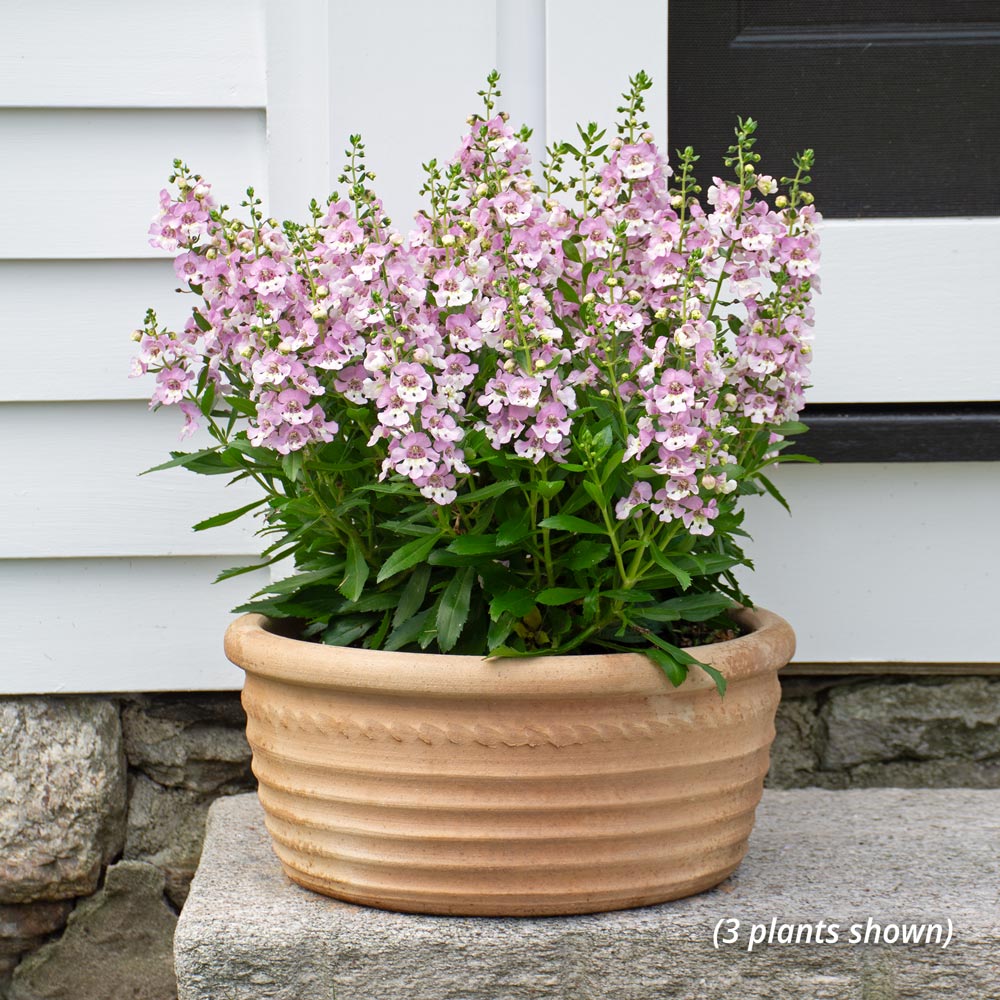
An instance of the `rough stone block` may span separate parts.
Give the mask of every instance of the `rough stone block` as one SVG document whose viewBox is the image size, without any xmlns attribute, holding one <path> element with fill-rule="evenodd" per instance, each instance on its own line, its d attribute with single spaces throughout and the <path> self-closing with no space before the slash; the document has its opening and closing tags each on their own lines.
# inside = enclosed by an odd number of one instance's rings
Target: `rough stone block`
<svg viewBox="0 0 1000 1000">
<path fill-rule="evenodd" d="M 167 894 L 175 906 L 182 906 L 200 857 L 207 815 L 213 796 L 183 788 L 166 788 L 139 774 L 130 781 L 130 797 L 124 858 L 152 863 L 165 874 Z"/>
<path fill-rule="evenodd" d="M 108 868 L 104 887 L 95 895 L 79 903 L 70 915 L 65 932 L 22 961 L 14 972 L 9 989 L 10 1000 L 175 1000 L 176 991 L 171 952 L 171 944 L 177 918 L 163 898 L 163 875 L 151 865 L 127 861 Z"/>
<path fill-rule="evenodd" d="M 46 899 L 66 899 L 95 891 L 103 866 L 121 851 L 124 835 L 126 781 L 120 722 L 116 705 L 107 699 L 14 697 L 0 699 L 0 903 L 18 903 Z"/>
<path fill-rule="evenodd" d="M 1000 791 L 876 790 L 833 792 L 811 789 L 765 792 L 748 856 L 735 875 L 717 890 L 684 900 L 620 913 L 544 919 L 451 918 L 405 915 L 352 906 L 298 888 L 283 875 L 271 849 L 255 797 L 224 798 L 212 807 L 202 861 L 174 941 L 180 1000 L 612 1000 L 788 1000 L 887 1000 L 933 996 L 996 1000 L 1000 986 L 1000 908 L 997 846 L 1000 842 Z M 904 928 L 909 936 L 920 932 L 922 944 L 897 942 Z"/>
<path fill-rule="evenodd" d="M 47 937 L 63 927 L 72 908 L 71 902 L 58 901 L 0 905 L 0 967 L 4 960 L 13 957 L 14 961 L 8 963 L 11 969 L 16 963 L 18 956 L 41 945 Z"/>
<path fill-rule="evenodd" d="M 122 712 L 125 746 L 130 764 L 160 784 L 208 792 L 236 783 L 250 789 L 250 749 L 245 736 L 246 719 L 237 693 L 209 695 L 149 696 L 128 701 Z"/>
<path fill-rule="evenodd" d="M 827 770 L 888 761 L 923 761 L 947 759 L 977 761 L 1000 755 L 1000 680 L 982 676 L 923 682 L 875 682 L 832 689 L 823 712 L 827 734 L 821 760 L 822 767 Z"/>
</svg>

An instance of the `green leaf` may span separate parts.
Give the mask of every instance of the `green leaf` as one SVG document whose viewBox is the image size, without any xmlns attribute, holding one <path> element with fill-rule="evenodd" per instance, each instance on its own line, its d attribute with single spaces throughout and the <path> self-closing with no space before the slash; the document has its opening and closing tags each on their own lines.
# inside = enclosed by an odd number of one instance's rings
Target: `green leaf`
<svg viewBox="0 0 1000 1000">
<path fill-rule="evenodd" d="M 441 537 L 440 532 L 433 535 L 424 536 L 406 544 L 395 550 L 382 567 L 377 576 L 378 584 L 415 564 L 425 561 Z"/>
<path fill-rule="evenodd" d="M 262 498 L 240 508 L 219 514 L 199 522 L 193 526 L 193 530 L 200 531 L 229 523 L 237 519 L 241 516 L 258 507 L 266 502 L 266 498 Z"/>
<path fill-rule="evenodd" d="M 347 552 L 344 576 L 337 589 L 351 602 L 357 602 L 363 592 L 364 586 L 369 576 L 370 570 L 358 540 L 352 536 L 349 540 Z"/>
<path fill-rule="evenodd" d="M 415 615 L 411 616 L 392 631 L 385 642 L 384 649 L 390 651 L 398 650 L 415 642 L 423 631 L 433 609 L 428 608 Z"/>
<path fill-rule="evenodd" d="M 714 681 L 718 692 L 720 696 L 724 697 L 727 686 L 727 681 L 720 671 L 708 664 L 702 663 L 698 664 Z"/>
<path fill-rule="evenodd" d="M 193 317 L 200 330 L 204 332 L 209 332 L 212 330 L 212 326 L 210 322 L 198 309 L 193 309 Z"/>
<path fill-rule="evenodd" d="M 634 618 L 660 622 L 683 620 L 694 622 L 705 621 L 733 607 L 733 600 L 725 595 L 714 591 L 688 595 L 671 599 L 650 607 L 632 609 L 631 614 Z"/>
<path fill-rule="evenodd" d="M 567 567 L 572 570 L 577 571 L 591 568 L 603 562 L 610 555 L 611 549 L 608 544 L 588 541 L 578 542 L 570 551 L 566 563 Z"/>
<path fill-rule="evenodd" d="M 499 647 L 503 646 L 513 629 L 516 620 L 511 614 L 503 614 L 497 620 L 491 621 L 487 635 L 487 648 L 490 654 Z"/>
<path fill-rule="evenodd" d="M 302 572 L 296 572 L 280 580 L 271 582 L 252 596 L 260 596 L 265 594 L 288 595 L 298 592 L 304 588 L 328 579 L 340 571 L 341 567 L 338 561 L 338 564 L 320 569 Z"/>
<path fill-rule="evenodd" d="M 459 555 L 477 555 L 492 554 L 496 552 L 498 547 L 496 535 L 484 535 L 466 534 L 454 538 L 448 546 L 447 550 Z"/>
<path fill-rule="evenodd" d="M 564 297 L 569 301 L 578 305 L 580 304 L 580 299 L 578 294 L 574 288 L 563 278 L 557 278 L 557 287 Z"/>
<path fill-rule="evenodd" d="M 208 456 L 217 455 L 221 449 L 218 445 L 201 451 L 188 453 L 176 452 L 171 452 L 172 457 L 171 460 L 143 471 L 139 475 L 144 475 L 176 467 L 185 466 L 189 466 L 197 460 L 202 459 Z"/>
<path fill-rule="evenodd" d="M 526 508 L 519 517 L 510 519 L 502 523 L 499 527 L 496 535 L 498 547 L 510 547 L 531 533 L 530 518 L 530 509 Z"/>
<path fill-rule="evenodd" d="M 604 508 L 607 504 L 607 500 L 602 489 L 595 483 L 591 479 L 583 480 L 583 487 L 593 502 L 600 508 Z"/>
<path fill-rule="evenodd" d="M 503 614 L 508 613 L 519 619 L 529 614 L 535 607 L 535 598 L 530 592 L 524 589 L 515 589 L 493 598 L 490 603 L 490 617 L 496 622 Z"/>
<path fill-rule="evenodd" d="M 519 485 L 515 480 L 505 480 L 477 489 L 465 494 L 459 494 L 455 502 L 461 504 L 476 502 L 500 496 Z"/>
<path fill-rule="evenodd" d="M 786 436 L 801 434 L 807 432 L 809 429 L 807 425 L 798 421 L 788 421 L 773 428 L 774 432 Z"/>
<path fill-rule="evenodd" d="M 536 603 L 548 606 L 558 606 L 567 604 L 586 597 L 587 593 L 586 589 L 576 588 L 553 587 L 545 589 L 536 596 Z"/>
<path fill-rule="evenodd" d="M 416 568 L 407 582 L 400 597 L 392 622 L 393 627 L 397 628 L 417 612 L 423 603 L 426 595 L 431 573 L 431 567 L 425 563 Z"/>
<path fill-rule="evenodd" d="M 324 644 L 339 646 L 348 646 L 369 632 L 374 625 L 374 621 L 369 618 L 363 619 L 351 617 L 337 620 L 324 631 L 322 638 Z"/>
<path fill-rule="evenodd" d="M 542 481 L 531 484 L 531 488 L 546 500 L 551 501 L 555 496 L 559 494 L 566 485 L 565 480 L 557 480 L 553 481 Z"/>
<path fill-rule="evenodd" d="M 558 530 L 576 533 L 607 535 L 604 527 L 596 525 L 579 517 L 563 514 L 556 514 L 542 520 L 539 526 L 553 530 Z"/>
<path fill-rule="evenodd" d="M 458 641 L 469 614 L 472 587 L 475 579 L 475 568 L 470 566 L 460 570 L 451 580 L 442 595 L 438 608 L 436 620 L 439 647 L 443 653 L 450 651 Z"/>
<path fill-rule="evenodd" d="M 571 239 L 566 239 L 562 241 L 562 249 L 565 256 L 569 260 L 577 263 L 581 263 L 582 259 L 577 245 Z"/>
<path fill-rule="evenodd" d="M 766 490 L 774 499 L 778 501 L 785 510 L 791 513 L 790 507 L 787 501 L 772 481 L 763 475 L 758 473 L 757 477 Z"/>
<path fill-rule="evenodd" d="M 646 655 L 663 671 L 673 686 L 678 687 L 687 678 L 688 667 L 677 662 L 671 654 L 654 647 L 645 651 Z"/>
<path fill-rule="evenodd" d="M 653 546 L 649 548 L 654 560 L 659 566 L 674 577 L 682 590 L 686 590 L 692 585 L 692 579 L 690 574 L 668 558 L 657 547 Z"/>
<path fill-rule="evenodd" d="M 630 589 L 615 589 L 601 592 L 601 596 L 612 600 L 630 603 L 640 603 L 646 601 L 650 601 L 654 599 L 653 595 L 645 591 Z"/>
<path fill-rule="evenodd" d="M 232 395 L 234 396 L 223 397 L 223 400 L 228 406 L 232 410 L 243 415 L 256 418 L 257 414 L 257 404 L 253 401 L 240 396 Z"/>
</svg>

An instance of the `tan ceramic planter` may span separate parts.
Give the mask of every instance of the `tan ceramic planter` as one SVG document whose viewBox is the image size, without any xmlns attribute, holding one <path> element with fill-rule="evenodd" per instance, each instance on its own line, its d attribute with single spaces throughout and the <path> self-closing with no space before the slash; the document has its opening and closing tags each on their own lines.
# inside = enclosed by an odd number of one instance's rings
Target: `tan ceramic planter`
<svg viewBox="0 0 1000 1000">
<path fill-rule="evenodd" d="M 768 764 L 779 685 L 776 674 L 795 650 L 792 629 L 781 618 L 761 609 L 742 613 L 753 633 L 697 650 L 729 679 L 727 696 L 720 700 L 709 677 L 697 670 L 676 690 L 644 656 L 624 654 L 493 660 L 466 656 L 420 655 L 323 646 L 278 635 L 263 616 L 247 615 L 233 623 L 226 634 L 226 655 L 247 672 L 243 696 L 259 791 L 277 854 L 288 875 L 301 885 L 348 901 L 408 912 L 481 915 L 549 915 L 621 909 L 679 898 L 715 886 L 734 870 L 744 855 Z"/>
</svg>

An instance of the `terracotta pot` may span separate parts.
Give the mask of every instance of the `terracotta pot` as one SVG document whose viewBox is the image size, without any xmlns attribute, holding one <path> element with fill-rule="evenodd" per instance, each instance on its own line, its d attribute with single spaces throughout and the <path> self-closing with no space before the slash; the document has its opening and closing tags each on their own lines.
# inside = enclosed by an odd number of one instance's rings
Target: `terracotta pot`
<svg viewBox="0 0 1000 1000">
<path fill-rule="evenodd" d="M 776 673 L 794 653 L 794 635 L 786 621 L 760 608 L 740 617 L 753 631 L 740 638 L 698 648 L 698 656 L 722 670 L 730 686 L 722 700 L 705 672 L 697 670 L 677 689 L 642 655 L 620 654 L 489 660 L 467 656 L 397 653 L 326 646 L 285 637 L 262 615 L 245 615 L 226 632 L 226 655 L 247 672 L 243 695 L 260 797 L 277 854 L 288 876 L 300 885 L 351 902 L 407 912 L 474 915 L 542 915 L 596 912 L 663 902 L 706 890 L 726 878 L 743 858 L 768 764 L 780 691 Z"/>
</svg>

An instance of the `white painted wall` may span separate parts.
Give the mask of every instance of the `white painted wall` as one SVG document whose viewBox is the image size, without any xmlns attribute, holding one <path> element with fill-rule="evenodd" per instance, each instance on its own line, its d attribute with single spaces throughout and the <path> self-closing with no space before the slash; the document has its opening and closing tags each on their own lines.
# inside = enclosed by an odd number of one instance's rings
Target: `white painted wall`
<svg viewBox="0 0 1000 1000">
<path fill-rule="evenodd" d="M 607 45 L 608 5 L 592 0 L 220 0 L 199 7 L 197 32 L 164 18 L 162 8 L 120 0 L 73 6 L 51 0 L 9 0 L 0 6 L 0 182 L 8 196 L 0 239 L 0 343 L 9 376 L 0 381 L 0 429 L 8 458 L 0 482 L 0 692 L 205 689 L 237 687 L 241 676 L 220 654 L 226 610 L 263 583 L 245 576 L 215 588 L 208 583 L 225 566 L 250 560 L 256 543 L 246 526 L 193 534 L 191 523 L 244 502 L 245 492 L 222 495 L 221 482 L 174 471 L 138 480 L 135 473 L 165 458 L 180 425 L 174 413 L 146 414 L 147 385 L 128 379 L 129 332 L 152 304 L 168 319 L 185 313 L 167 261 L 146 245 L 146 230 L 173 156 L 184 157 L 233 205 L 252 183 L 278 216 L 294 215 L 332 188 L 350 131 L 363 131 L 385 201 L 400 225 L 416 209 L 420 160 L 451 155 L 488 69 L 498 65 L 511 117 L 536 127 L 535 147 L 572 134 L 575 120 L 609 120 L 629 74 L 645 68 L 658 83 L 649 100 L 649 117 L 660 134 L 666 129 L 666 5 L 658 0 L 622 0 L 614 16 L 644 26 L 621 45 Z M 796 515 L 758 503 L 748 513 L 759 570 L 752 592 L 759 602 L 787 614 L 798 628 L 802 662 L 997 662 L 997 644 L 978 626 L 996 597 L 997 537 L 988 524 L 1000 477 L 996 465 L 794 467 L 778 474 Z M 1000 219 L 833 222 L 826 224 L 813 397 L 816 401 L 980 400 L 1000 397 L 1000 341 L 991 264 L 1000 240 Z"/>
</svg>

